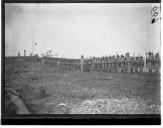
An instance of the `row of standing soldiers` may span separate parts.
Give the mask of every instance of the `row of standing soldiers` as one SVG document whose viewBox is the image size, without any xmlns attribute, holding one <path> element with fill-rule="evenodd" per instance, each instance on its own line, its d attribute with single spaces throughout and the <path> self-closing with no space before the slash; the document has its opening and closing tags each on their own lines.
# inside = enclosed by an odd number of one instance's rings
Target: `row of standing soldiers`
<svg viewBox="0 0 163 128">
<path fill-rule="evenodd" d="M 87 59 L 83 59 L 85 58 L 83 56 L 80 61 L 80 59 L 73 60 L 75 59 L 60 59 L 58 57 L 56 61 L 56 58 L 42 58 L 44 64 L 44 60 L 46 64 L 51 65 L 58 68 L 59 70 L 74 71 L 90 72 L 91 71 L 117 73 L 141 73 L 146 70 L 147 71 L 150 73 L 155 72 L 159 72 L 160 68 L 160 60 L 159 55 L 157 52 L 155 55 L 151 52 L 150 52 L 146 54 L 146 57 L 139 56 L 135 57 L 130 56 L 130 54 L 128 53 L 124 55 L 117 55 L 102 57 L 95 57 Z"/>
<path fill-rule="evenodd" d="M 84 71 L 88 72 L 93 71 L 102 72 L 119 73 L 138 73 L 138 72 L 142 73 L 146 61 L 146 68 L 148 68 L 148 72 L 152 72 L 152 69 L 156 69 L 154 71 L 158 72 L 160 68 L 160 63 L 159 54 L 155 54 L 157 55 L 151 57 L 151 52 L 149 52 L 147 58 L 146 56 L 146 60 L 141 56 L 133 57 L 132 58 L 128 52 L 125 56 L 123 55 L 116 55 L 104 57 L 99 58 L 95 57 L 89 59 L 85 59 L 84 62 Z"/>
<path fill-rule="evenodd" d="M 152 52 L 148 52 L 147 54 L 146 52 L 146 68 L 147 68 L 149 73 L 151 73 L 155 72 L 159 73 L 161 66 L 161 62 L 160 58 L 159 53 L 156 53 L 155 56 Z"/>
<path fill-rule="evenodd" d="M 61 71 L 80 71 L 80 59 L 72 59 L 58 58 L 44 57 L 42 58 L 42 62 L 48 65 L 56 68 Z"/>
<path fill-rule="evenodd" d="M 103 57 L 99 58 L 93 57 L 95 58 L 85 60 L 84 65 L 84 71 L 88 71 L 86 72 L 93 71 L 115 73 L 126 73 L 139 72 L 137 71 L 141 70 L 141 72 L 144 65 L 144 61 L 142 56 L 140 57 L 135 57 L 137 58 L 131 57 L 130 56 L 128 52 L 126 55 L 127 56 L 121 55 L 122 56 L 116 55 L 115 57 L 115 55 L 107 57 Z"/>
</svg>

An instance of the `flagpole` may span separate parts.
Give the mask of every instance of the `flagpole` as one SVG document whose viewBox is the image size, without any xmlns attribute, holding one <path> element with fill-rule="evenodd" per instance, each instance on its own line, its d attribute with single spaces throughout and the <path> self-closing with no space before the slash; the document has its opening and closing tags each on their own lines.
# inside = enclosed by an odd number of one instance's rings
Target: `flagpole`
<svg viewBox="0 0 163 128">
<path fill-rule="evenodd" d="M 32 35 L 32 56 L 33 54 L 33 33 Z"/>
</svg>

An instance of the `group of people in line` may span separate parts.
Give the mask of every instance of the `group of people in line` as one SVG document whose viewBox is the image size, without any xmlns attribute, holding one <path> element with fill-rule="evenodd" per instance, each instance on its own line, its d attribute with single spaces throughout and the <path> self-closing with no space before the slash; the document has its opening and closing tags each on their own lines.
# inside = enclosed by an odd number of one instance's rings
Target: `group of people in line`
<svg viewBox="0 0 163 128">
<path fill-rule="evenodd" d="M 24 56 L 26 56 L 26 50 L 24 50 Z M 21 55 L 19 51 L 18 54 L 19 58 Z"/>
<path fill-rule="evenodd" d="M 42 57 L 42 62 L 47 65 L 58 68 L 59 70 L 64 71 L 64 70 L 67 71 L 80 71 L 80 59 L 74 59 L 60 58 L 44 57 L 46 56 Z"/>
<path fill-rule="evenodd" d="M 38 54 L 36 54 L 30 53 L 30 56 L 38 56 Z M 26 55 L 26 50 L 24 50 L 24 56 L 23 54 L 24 57 L 28 55 Z M 18 57 L 22 56 L 20 52 L 18 52 Z"/>
<path fill-rule="evenodd" d="M 146 57 L 140 56 L 130 56 L 130 53 L 126 53 L 125 55 L 113 55 L 102 57 L 98 57 L 84 58 L 84 56 L 81 57 L 81 59 L 76 59 L 70 61 L 69 59 L 63 59 L 55 60 L 58 58 L 50 58 L 50 59 L 46 57 L 43 59 L 43 63 L 56 67 L 60 70 L 74 71 L 89 72 L 97 72 L 116 73 L 127 73 L 125 74 L 134 73 L 138 73 L 140 77 L 140 75 L 145 71 L 150 73 L 159 72 L 161 63 L 159 53 L 153 54 L 152 52 L 148 52 L 147 54 L 146 52 Z"/>
<path fill-rule="evenodd" d="M 155 72 L 159 72 L 160 68 L 160 58 L 158 53 L 155 54 L 155 56 L 152 52 L 148 52 L 146 55 L 146 57 L 140 56 L 130 56 L 129 52 L 124 55 L 115 55 L 103 57 L 94 57 L 86 59 L 84 59 L 84 68 L 83 66 L 84 71 L 88 72 L 93 71 L 103 72 L 118 73 L 142 73 L 145 67 L 147 69 L 149 73 Z"/>
<path fill-rule="evenodd" d="M 146 57 L 146 67 L 148 68 L 148 72 L 150 73 L 157 72 L 157 74 L 160 70 L 161 66 L 161 61 L 159 53 L 153 54 L 152 52 L 148 52 L 148 55 Z"/>
</svg>

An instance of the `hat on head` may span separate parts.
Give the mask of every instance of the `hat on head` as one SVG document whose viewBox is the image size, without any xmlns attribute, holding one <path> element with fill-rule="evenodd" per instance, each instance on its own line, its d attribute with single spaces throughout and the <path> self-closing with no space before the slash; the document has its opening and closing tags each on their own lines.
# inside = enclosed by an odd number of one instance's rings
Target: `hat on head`
<svg viewBox="0 0 163 128">
<path fill-rule="evenodd" d="M 156 57 L 160 54 L 158 53 L 156 53 L 155 56 Z"/>
<path fill-rule="evenodd" d="M 149 52 L 147 53 L 150 55 L 153 53 Z"/>
</svg>

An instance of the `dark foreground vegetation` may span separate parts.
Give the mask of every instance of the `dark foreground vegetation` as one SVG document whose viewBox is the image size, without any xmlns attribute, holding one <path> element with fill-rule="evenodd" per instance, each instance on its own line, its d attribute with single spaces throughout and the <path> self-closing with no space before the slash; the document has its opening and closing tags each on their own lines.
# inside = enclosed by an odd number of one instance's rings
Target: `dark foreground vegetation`
<svg viewBox="0 0 163 128">
<path fill-rule="evenodd" d="M 23 60 L 11 62 L 9 61 L 5 63 L 5 109 L 7 114 L 19 113 L 20 114 L 28 113 L 35 114 L 160 114 L 160 74 L 150 74 L 144 73 L 142 76 L 142 80 L 139 80 L 138 74 L 116 74 L 97 72 L 83 72 L 85 73 L 77 72 L 61 72 L 54 68 L 43 64 L 40 62 L 23 61 Z M 22 102 L 16 103 L 18 97 Z M 15 99 L 12 98 L 16 95 Z M 15 104 L 21 104 L 17 106 Z M 23 108 L 23 110 L 19 110 Z"/>
</svg>

